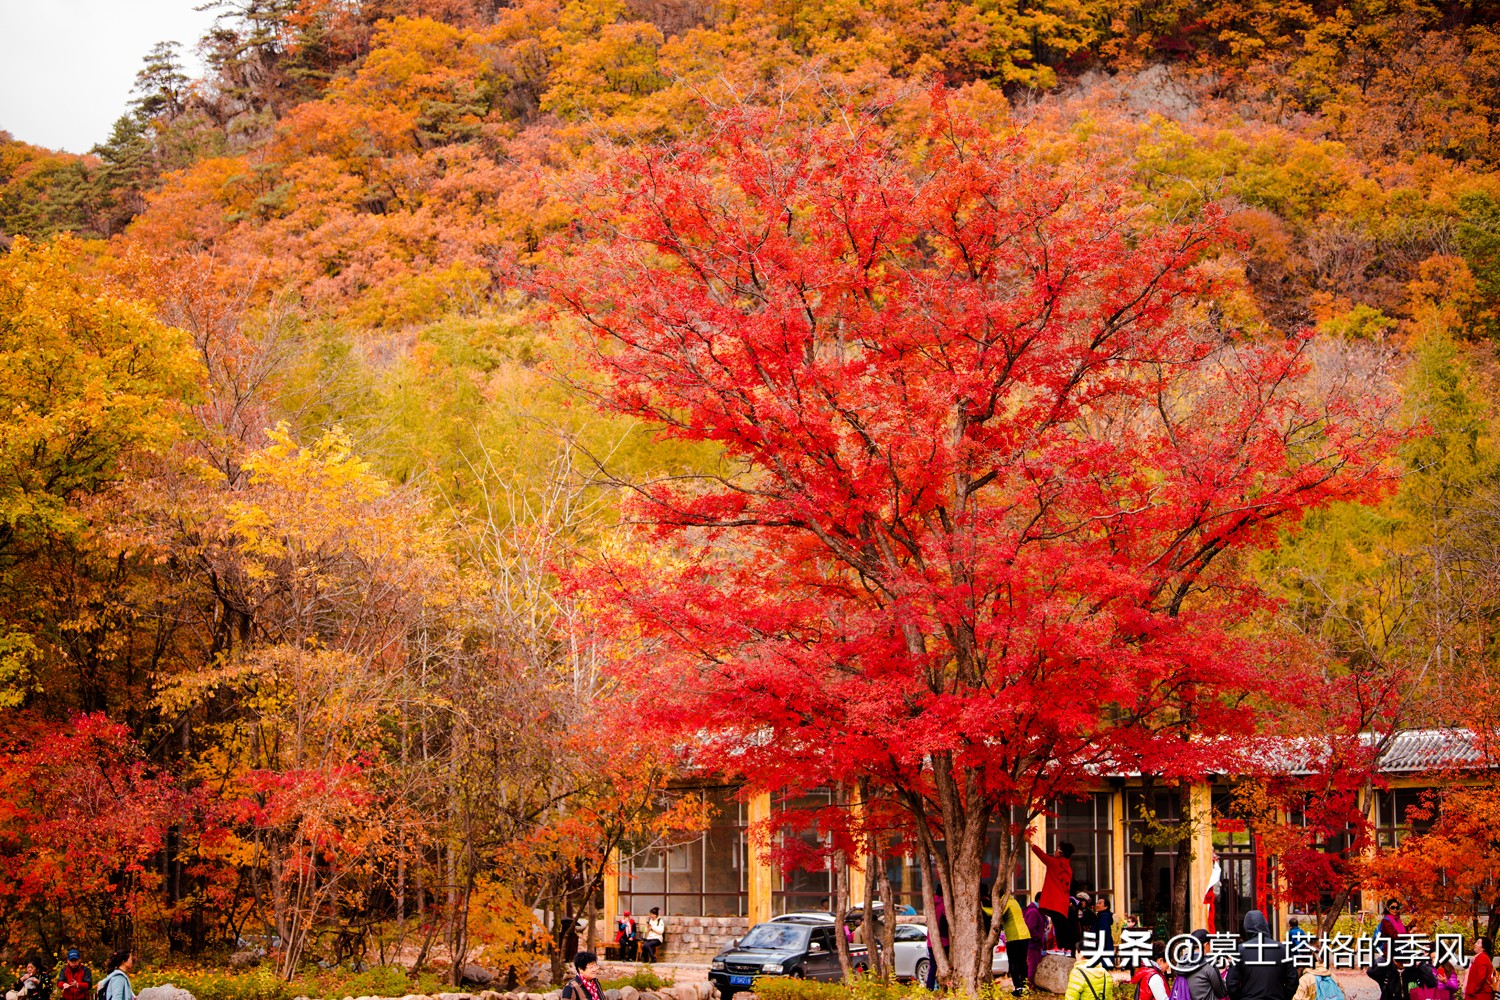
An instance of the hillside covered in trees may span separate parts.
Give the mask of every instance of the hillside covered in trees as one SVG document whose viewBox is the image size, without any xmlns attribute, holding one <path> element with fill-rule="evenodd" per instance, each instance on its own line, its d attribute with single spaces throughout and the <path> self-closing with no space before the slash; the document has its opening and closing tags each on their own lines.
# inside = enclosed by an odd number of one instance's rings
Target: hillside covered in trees
<svg viewBox="0 0 1500 1000">
<path fill-rule="evenodd" d="M 216 956 L 247 935 L 274 935 L 283 976 L 312 959 L 437 962 L 455 979 L 469 955 L 522 970 L 538 954 L 560 967 L 571 918 L 591 911 L 613 849 L 665 843 L 710 819 L 690 800 L 662 809 L 669 780 L 703 763 L 880 794 L 909 786 L 945 802 L 923 743 L 901 762 L 870 753 L 917 726 L 961 743 L 987 721 L 918 715 L 840 743 L 838 763 L 785 749 L 819 719 L 782 714 L 861 662 L 862 680 L 920 659 L 933 694 L 957 698 L 977 633 L 933 626 L 919 656 L 907 612 L 942 617 L 1034 543 L 1052 555 L 1006 584 L 1057 604 L 993 643 L 1035 650 L 1059 607 L 1078 634 L 1035 660 L 1091 678 L 1122 649 L 1160 691 L 1136 706 L 1121 683 L 1086 689 L 1094 708 L 993 738 L 1018 751 L 989 808 L 1043 808 L 1073 777 L 1016 790 L 1058 733 L 1150 762 L 1166 736 L 1330 733 L 1345 748 L 1297 788 L 1263 785 L 1323 819 L 1278 834 L 1291 891 L 1316 902 L 1367 885 L 1437 884 L 1420 857 L 1362 860 L 1363 733 L 1442 724 L 1494 732 L 1500 583 L 1500 6 L 1452 2 L 793 0 L 235 0 L 203 43 L 208 75 L 189 80 L 171 44 L 146 55 L 129 113 L 84 157 L 0 139 L 0 698 L 0 901 L 15 948 L 133 944 L 158 956 Z M 892 426 L 938 443 L 953 427 L 911 398 L 947 390 L 906 378 L 936 357 L 975 381 L 1026 383 L 967 406 L 960 438 L 990 418 L 1057 430 L 1057 441 L 973 430 L 973 448 L 1020 456 L 987 471 L 966 447 L 903 456 Z M 931 495 L 1029 497 L 1060 467 L 1090 470 L 1039 507 L 1028 531 L 1064 503 L 1077 523 L 986 538 L 961 588 L 932 596 L 931 539 L 1013 520 L 1024 505 L 964 508 Z M 774 761 L 726 745 L 683 757 L 729 692 L 783 742 Z M 1057 349 L 1026 372 L 1027 340 L 962 367 L 943 338 L 983 311 Z M 899 331 L 899 343 L 854 338 L 859 365 L 808 375 L 826 345 L 787 347 L 797 326 Z M 829 848 L 859 854 L 914 830 L 895 793 Z M 888 547 L 856 516 L 824 527 L 807 510 L 845 511 L 894 482 Z M 718 309 L 765 317 L 757 348 L 718 353 Z M 1068 338 L 1129 329 L 1130 345 L 1068 383 L 1064 361 L 1109 352 Z M 1500 899 L 1493 846 L 1471 886 L 1475 911 Z M 964 235 L 983 223 L 1025 249 L 975 255 Z M 859 690 L 847 702 L 898 713 L 911 691 Z M 808 391 L 791 418 L 747 378 Z M 1056 566 L 1116 562 L 1110 581 L 1065 578 Z M 807 690 L 766 664 L 780 657 L 819 682 Z M 817 553 L 785 545 L 788 526 L 820 535 Z M 737 665 L 700 691 L 691 664 Z M 872 399 L 884 424 L 848 416 Z M 938 469 L 924 494 L 907 473 Z"/>
</svg>

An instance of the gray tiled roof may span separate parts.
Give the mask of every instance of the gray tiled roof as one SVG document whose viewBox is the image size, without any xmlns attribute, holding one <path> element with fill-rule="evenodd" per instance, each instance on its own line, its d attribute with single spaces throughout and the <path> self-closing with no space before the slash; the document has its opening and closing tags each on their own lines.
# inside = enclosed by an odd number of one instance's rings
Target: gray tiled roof
<svg viewBox="0 0 1500 1000">
<path fill-rule="evenodd" d="M 1484 756 L 1473 733 L 1467 729 L 1424 729 L 1401 732 L 1396 736 L 1381 757 L 1380 770 L 1387 773 L 1426 771 L 1454 767 L 1466 768 L 1484 766 Z"/>
</svg>

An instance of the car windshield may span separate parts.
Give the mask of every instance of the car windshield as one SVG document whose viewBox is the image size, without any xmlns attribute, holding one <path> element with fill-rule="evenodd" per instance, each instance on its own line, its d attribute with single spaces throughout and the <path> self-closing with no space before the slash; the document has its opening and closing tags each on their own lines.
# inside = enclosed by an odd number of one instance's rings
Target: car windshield
<svg viewBox="0 0 1500 1000">
<path fill-rule="evenodd" d="M 740 942 L 739 947 L 743 948 L 777 950 L 799 949 L 804 947 L 810 931 L 808 927 L 785 923 L 768 923 L 758 925 L 750 930 Z"/>
</svg>

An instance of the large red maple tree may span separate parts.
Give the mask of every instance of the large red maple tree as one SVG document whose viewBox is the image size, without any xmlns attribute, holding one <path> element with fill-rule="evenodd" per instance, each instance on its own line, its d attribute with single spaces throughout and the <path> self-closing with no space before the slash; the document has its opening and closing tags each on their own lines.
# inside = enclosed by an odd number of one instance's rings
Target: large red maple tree
<svg viewBox="0 0 1500 1000">
<path fill-rule="evenodd" d="M 1058 795 L 1086 789 L 1106 766 L 1185 776 L 1204 766 L 1191 735 L 1232 732 L 1249 724 L 1241 695 L 1260 688 L 1268 647 L 1243 626 L 1263 598 L 1229 554 L 1273 542 L 1277 530 L 1317 504 L 1379 495 L 1388 477 L 1381 462 L 1394 441 L 1381 380 L 1346 359 L 1315 365 L 1311 339 L 1261 343 L 1224 329 L 1215 305 L 1215 255 L 1233 243 L 1215 210 L 1175 224 L 1153 224 L 1116 189 L 1080 171 L 1051 168 L 1019 138 L 996 138 L 946 108 L 939 90 L 922 130 L 884 126 L 880 114 L 832 107 L 817 121 L 773 108 L 724 110 L 697 139 L 621 155 L 578 224 L 588 238 L 554 255 L 534 287 L 594 331 L 603 405 L 683 440 L 717 444 L 723 458 L 714 473 L 634 484 L 628 508 L 640 545 L 676 556 L 602 563 L 591 581 L 631 638 L 622 669 L 641 682 L 640 719 L 698 741 L 700 760 L 745 776 L 751 787 L 793 789 L 856 780 L 903 806 L 933 865 L 951 919 L 953 977 L 971 990 L 988 974 L 990 947 L 979 922 L 982 861 L 993 820 L 1002 819 L 1000 871 L 1009 870 L 1024 827 Z"/>
</svg>

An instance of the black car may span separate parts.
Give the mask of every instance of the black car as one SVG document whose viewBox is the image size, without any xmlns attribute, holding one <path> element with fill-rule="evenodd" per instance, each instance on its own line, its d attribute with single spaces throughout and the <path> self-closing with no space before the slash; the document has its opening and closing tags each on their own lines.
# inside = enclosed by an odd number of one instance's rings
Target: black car
<svg viewBox="0 0 1500 1000">
<path fill-rule="evenodd" d="M 832 923 L 792 922 L 783 921 L 756 925 L 742 938 L 713 958 L 709 975 L 724 997 L 751 989 L 756 978 L 763 976 L 786 976 L 828 981 L 840 981 L 843 975 L 836 949 L 835 927 Z M 850 945 L 851 964 L 861 971 L 867 966 L 864 946 Z"/>
</svg>

